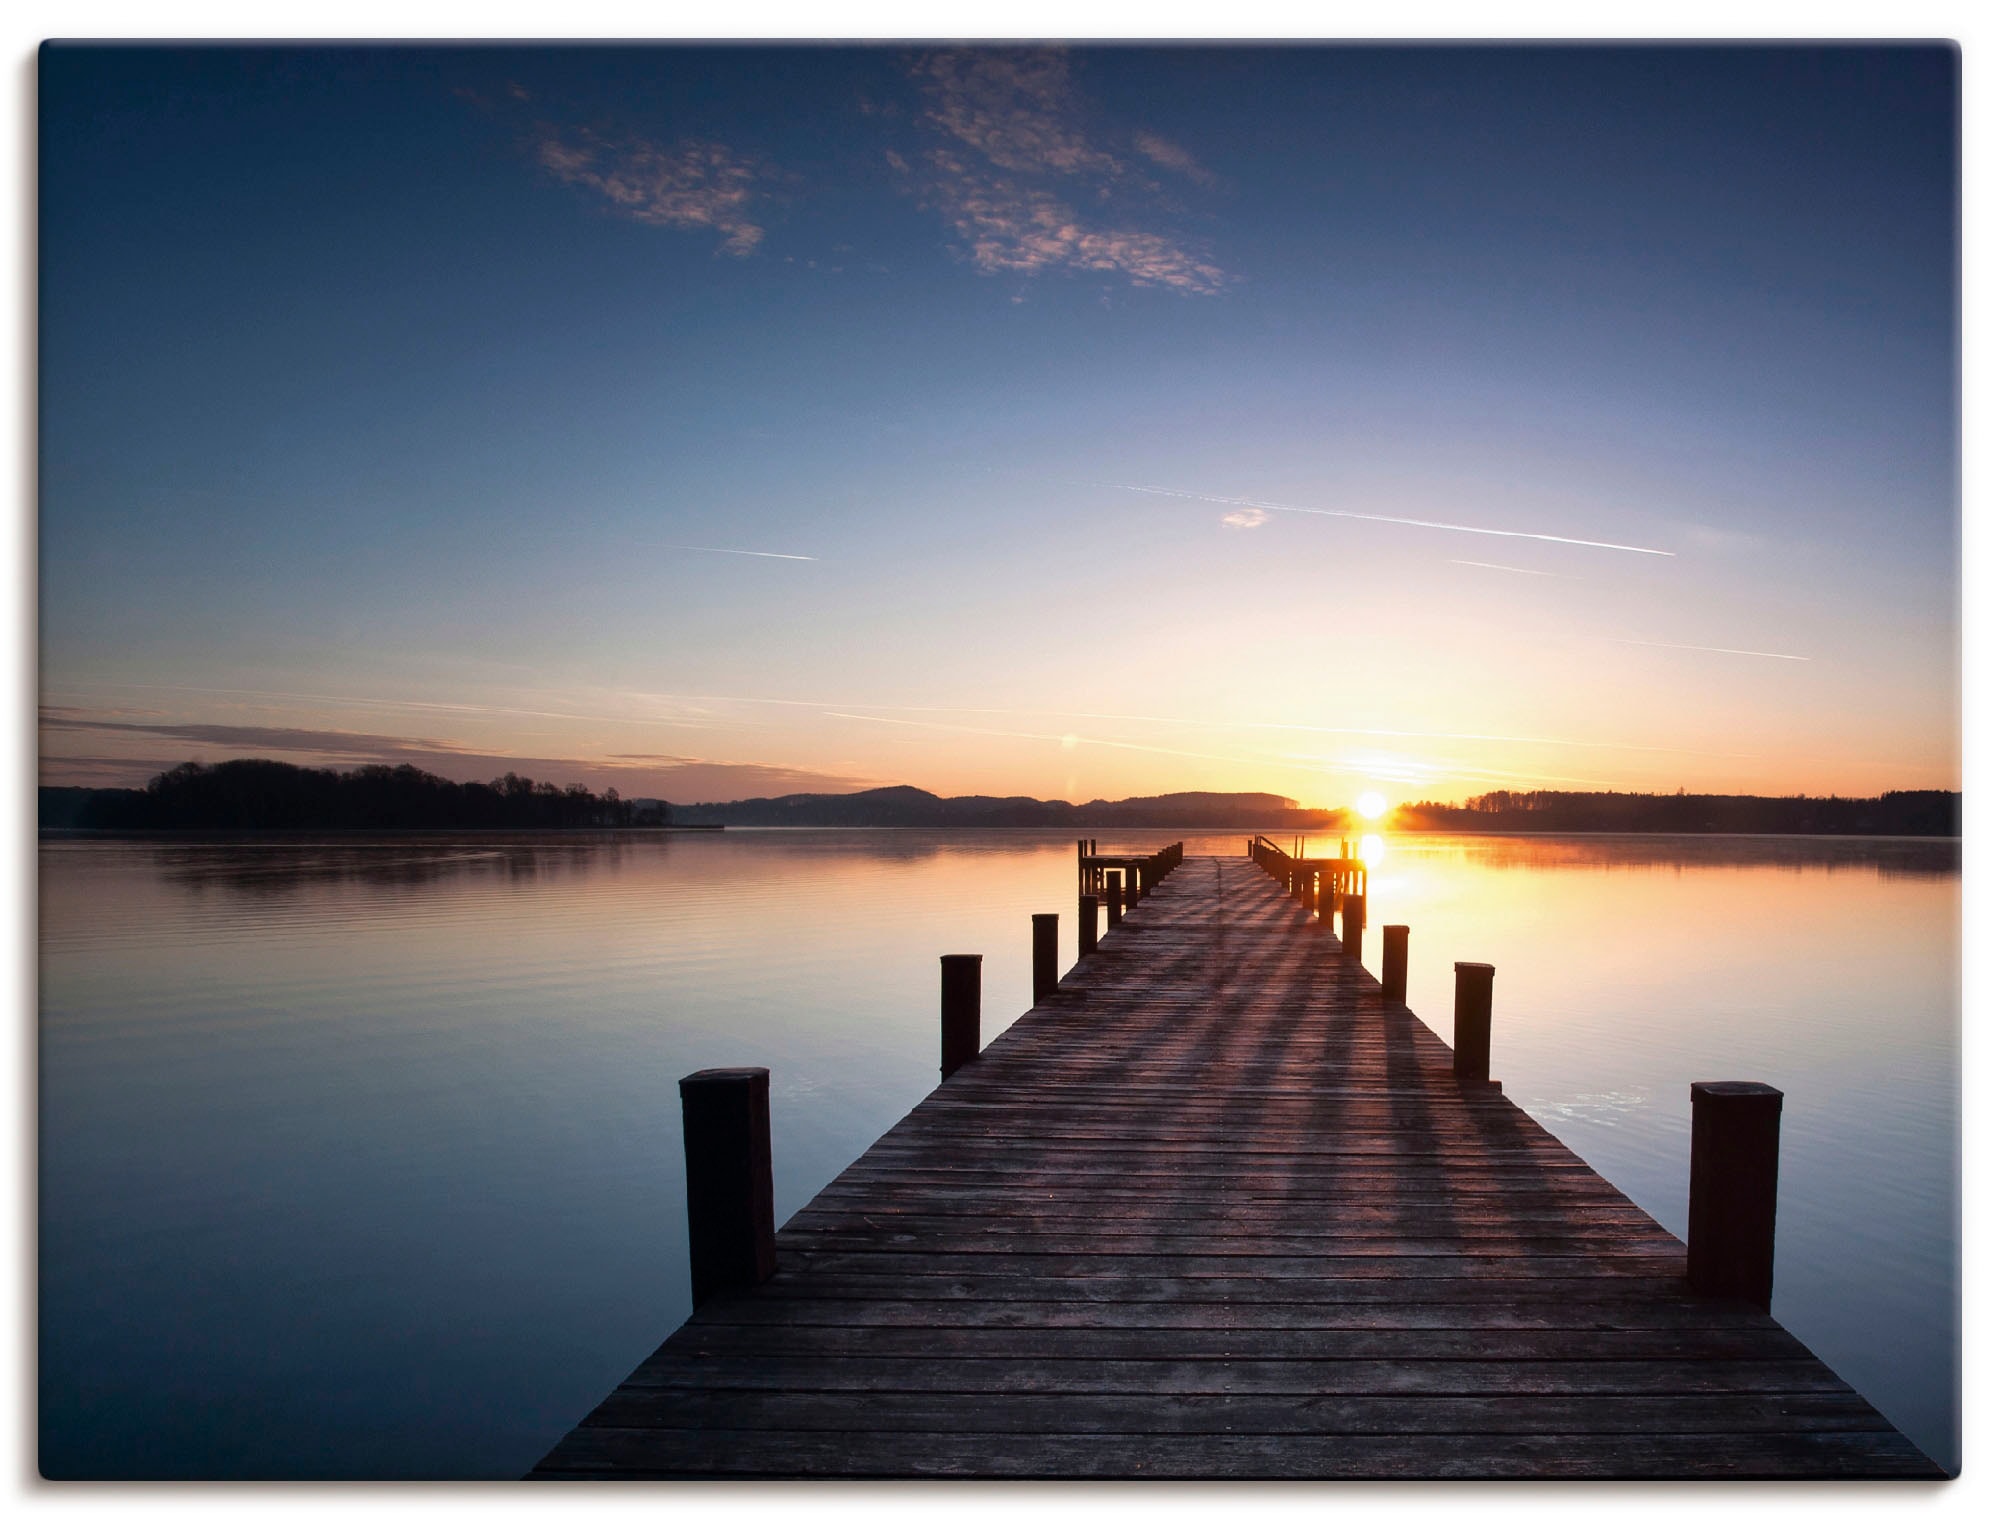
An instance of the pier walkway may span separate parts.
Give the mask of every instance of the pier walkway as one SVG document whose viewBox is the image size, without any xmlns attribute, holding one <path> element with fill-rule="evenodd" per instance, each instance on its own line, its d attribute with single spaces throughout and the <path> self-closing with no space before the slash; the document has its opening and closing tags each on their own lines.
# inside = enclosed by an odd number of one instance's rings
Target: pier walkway
<svg viewBox="0 0 2000 1519">
<path fill-rule="evenodd" d="M 778 1273 L 759 1287 L 714 1295 L 536 1468 L 534 1477 L 847 1476 L 1326 1478 L 1940 1476 L 1939 1469 L 1764 1311 L 1690 1293 L 1683 1246 L 1492 1086 L 1457 1081 L 1450 1050 L 1249 859 L 1189 856 L 1033 1009 L 941 1085 L 777 1233 Z"/>
</svg>

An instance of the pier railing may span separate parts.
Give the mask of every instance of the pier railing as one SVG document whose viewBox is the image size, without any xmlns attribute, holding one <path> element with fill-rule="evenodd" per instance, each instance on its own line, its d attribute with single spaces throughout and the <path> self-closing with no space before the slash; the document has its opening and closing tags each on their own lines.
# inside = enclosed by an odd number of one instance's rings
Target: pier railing
<svg viewBox="0 0 2000 1519">
<path fill-rule="evenodd" d="M 1298 854 L 1287 853 L 1261 833 L 1248 840 L 1248 856 L 1283 886 L 1294 899 L 1340 935 L 1344 946 L 1352 939 L 1351 954 L 1359 955 L 1359 936 L 1367 924 L 1368 871 L 1350 839 L 1341 839 L 1335 856 L 1305 857 L 1301 840 Z"/>
</svg>

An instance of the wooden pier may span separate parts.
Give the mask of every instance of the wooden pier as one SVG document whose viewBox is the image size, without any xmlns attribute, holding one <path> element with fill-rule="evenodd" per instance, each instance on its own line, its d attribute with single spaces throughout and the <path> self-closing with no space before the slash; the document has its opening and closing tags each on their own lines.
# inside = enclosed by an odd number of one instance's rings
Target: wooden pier
<svg viewBox="0 0 2000 1519">
<path fill-rule="evenodd" d="M 1192 857 L 1149 877 L 1148 893 L 1033 1009 L 957 1070 L 775 1235 L 775 1275 L 707 1293 L 690 1319 L 540 1463 L 534 1477 L 1106 1477 L 1269 1478 L 1940 1477 L 1939 1469 L 1754 1302 L 1695 1293 L 1686 1248 L 1488 1083 L 1454 1072 L 1454 1051 L 1384 992 L 1336 936 L 1251 858 Z"/>
</svg>

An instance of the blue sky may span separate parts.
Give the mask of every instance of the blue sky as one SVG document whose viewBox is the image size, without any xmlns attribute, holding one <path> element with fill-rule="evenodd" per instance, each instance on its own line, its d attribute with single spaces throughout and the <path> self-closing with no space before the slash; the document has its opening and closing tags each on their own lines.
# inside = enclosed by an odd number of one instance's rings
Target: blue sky
<svg viewBox="0 0 2000 1519">
<path fill-rule="evenodd" d="M 1363 785 L 1403 798 L 1529 786 L 1859 793 L 1957 782 L 1957 55 L 1947 47 L 1513 48 L 48 49 L 41 58 L 41 579 L 44 779 L 132 782 L 184 758 L 402 759 L 471 779 L 510 769 L 680 800 L 891 783 L 1057 797 L 1254 788 L 1337 805 Z"/>
</svg>

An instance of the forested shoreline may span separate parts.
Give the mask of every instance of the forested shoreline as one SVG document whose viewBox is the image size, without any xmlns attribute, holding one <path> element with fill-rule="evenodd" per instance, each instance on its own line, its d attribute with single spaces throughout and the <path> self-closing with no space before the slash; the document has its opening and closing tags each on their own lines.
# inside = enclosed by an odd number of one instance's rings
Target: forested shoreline
<svg viewBox="0 0 2000 1519">
<path fill-rule="evenodd" d="M 671 821 L 663 805 L 643 806 L 622 798 L 614 787 L 600 795 L 579 784 L 564 788 L 509 772 L 489 783 L 451 781 L 411 766 L 370 765 L 343 772 L 247 758 L 213 765 L 188 762 L 154 777 L 144 789 L 41 787 L 39 817 L 41 827 L 107 830 L 422 829 L 568 829 L 658 827 Z"/>
<path fill-rule="evenodd" d="M 1487 793 L 1461 804 L 1407 803 L 1394 812 L 1392 826 L 1405 831 L 1491 832 L 1596 832 L 1810 834 L 1957 837 L 1961 826 L 1961 793 L 1925 790 L 1886 792 L 1875 798 L 1795 797 L 1543 791 Z"/>
</svg>

